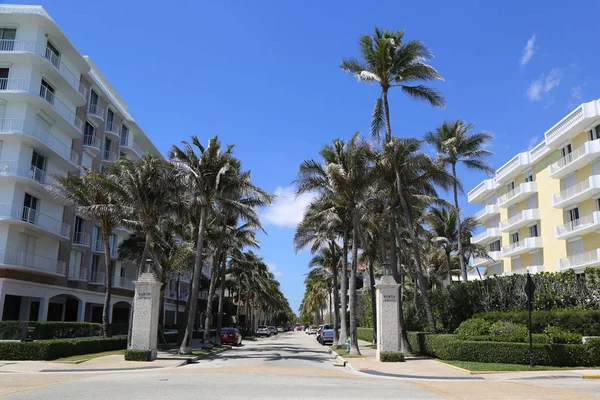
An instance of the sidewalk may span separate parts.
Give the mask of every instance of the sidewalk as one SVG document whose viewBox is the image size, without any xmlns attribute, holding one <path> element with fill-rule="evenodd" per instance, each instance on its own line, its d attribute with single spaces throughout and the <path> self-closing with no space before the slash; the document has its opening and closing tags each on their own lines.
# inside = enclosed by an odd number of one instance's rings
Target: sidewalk
<svg viewBox="0 0 600 400">
<path fill-rule="evenodd" d="M 545 371 L 499 372 L 490 373 L 480 372 L 472 372 L 451 366 L 430 358 L 422 357 L 406 357 L 406 362 L 388 363 L 383 363 L 376 360 L 376 349 L 369 347 L 371 343 L 359 340 L 359 346 L 362 357 L 337 357 L 346 361 L 349 366 L 356 371 L 364 374 L 397 378 L 418 379 L 484 380 L 552 379 L 561 378 L 595 378 L 600 376 L 600 370 L 567 370 Z"/>
</svg>

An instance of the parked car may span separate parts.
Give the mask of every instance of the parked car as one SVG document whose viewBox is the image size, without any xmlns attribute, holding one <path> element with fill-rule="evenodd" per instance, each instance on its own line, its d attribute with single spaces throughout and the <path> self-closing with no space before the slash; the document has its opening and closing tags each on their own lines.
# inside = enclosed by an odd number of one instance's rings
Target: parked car
<svg viewBox="0 0 600 400">
<path fill-rule="evenodd" d="M 319 325 L 317 328 L 317 335 L 319 335 L 324 325 L 322 324 L 323 325 Z"/>
<path fill-rule="evenodd" d="M 300 325 L 296 325 L 295 327 L 295 331 L 302 331 L 303 329 L 304 328 Z"/>
<path fill-rule="evenodd" d="M 316 334 L 317 332 L 317 327 L 313 325 L 314 326 L 310 326 L 307 330 L 306 333 L 310 335 L 311 334 Z"/>
<path fill-rule="evenodd" d="M 221 343 L 224 344 L 228 344 L 236 346 L 238 346 L 242 344 L 242 336 L 238 330 L 239 329 L 233 328 L 222 328 L 221 331 Z"/>
<path fill-rule="evenodd" d="M 256 334 L 258 336 L 267 336 L 265 337 L 271 336 L 271 333 L 267 327 L 268 326 L 260 325 L 257 327 Z"/>
<path fill-rule="evenodd" d="M 285 330 L 283 326 L 278 326 L 277 328 L 277 332 L 284 332 Z"/>
<path fill-rule="evenodd" d="M 334 324 L 326 324 L 324 325 L 323 325 L 321 330 L 317 335 L 317 340 L 320 344 L 324 345 L 329 344 L 333 344 L 334 332 Z"/>
<path fill-rule="evenodd" d="M 276 327 L 274 326 L 269 326 L 268 329 L 271 333 L 273 335 L 277 335 L 278 332 Z"/>
</svg>

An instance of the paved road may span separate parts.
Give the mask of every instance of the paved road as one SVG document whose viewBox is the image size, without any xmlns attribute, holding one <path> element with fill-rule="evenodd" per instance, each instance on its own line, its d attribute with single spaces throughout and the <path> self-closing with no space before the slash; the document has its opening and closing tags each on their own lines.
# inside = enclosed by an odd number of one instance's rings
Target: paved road
<svg viewBox="0 0 600 400">
<path fill-rule="evenodd" d="M 6 395 L 5 399 L 96 399 L 100 398 L 113 399 L 228 399 L 301 398 L 388 399 L 599 399 L 600 381 L 568 380 L 520 381 L 456 381 L 404 380 L 366 376 L 334 365 L 331 355 L 311 337 L 299 332 L 293 332 L 246 343 L 242 346 L 218 355 L 214 358 L 180 368 L 138 372 L 129 372 L 98 374 L 55 374 L 45 373 L 25 375 L 15 374 L 11 377 L 0 374 L 0 384 L 21 379 L 37 382 L 40 386 Z"/>
</svg>

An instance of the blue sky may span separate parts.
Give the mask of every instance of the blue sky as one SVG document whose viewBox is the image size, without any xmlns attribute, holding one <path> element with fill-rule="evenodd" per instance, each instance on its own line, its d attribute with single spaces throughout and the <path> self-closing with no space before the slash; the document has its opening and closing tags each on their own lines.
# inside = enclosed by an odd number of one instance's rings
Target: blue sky
<svg viewBox="0 0 600 400">
<path fill-rule="evenodd" d="M 303 281 L 309 253 L 294 254 L 292 246 L 293 227 L 308 199 L 293 200 L 290 187 L 301 160 L 314 157 L 321 146 L 337 137 L 348 137 L 356 131 L 368 132 L 370 113 L 378 92 L 377 87 L 358 84 L 355 79 L 341 72 L 338 67 L 342 57 L 358 55 L 358 35 L 371 32 L 375 25 L 392 30 L 406 29 L 406 37 L 423 40 L 436 56 L 432 63 L 446 79 L 436 85 L 448 100 L 446 109 L 435 109 L 392 92 L 390 97 L 392 126 L 395 135 L 420 137 L 446 119 L 461 118 L 496 136 L 490 148 L 495 154 L 489 161 L 497 168 L 515 154 L 540 142 L 544 132 L 579 103 L 600 97 L 598 74 L 597 30 L 591 18 L 587 23 L 581 16 L 599 14 L 600 3 L 586 2 L 583 8 L 559 1 L 503 2 L 471 1 L 430 3 L 387 1 L 366 3 L 355 1 L 334 2 L 230 1 L 106 1 L 57 0 L 41 2 L 81 53 L 90 55 L 128 104 L 134 117 L 162 152 L 194 133 L 205 140 L 218 133 L 224 143 L 236 143 L 235 152 L 262 188 L 281 195 L 273 208 L 263 213 L 268 236 L 261 235 L 263 259 L 271 265 L 295 311 L 303 295 Z M 484 175 L 461 172 L 466 191 L 484 179 Z M 478 211 L 463 198 L 467 213 Z"/>
</svg>

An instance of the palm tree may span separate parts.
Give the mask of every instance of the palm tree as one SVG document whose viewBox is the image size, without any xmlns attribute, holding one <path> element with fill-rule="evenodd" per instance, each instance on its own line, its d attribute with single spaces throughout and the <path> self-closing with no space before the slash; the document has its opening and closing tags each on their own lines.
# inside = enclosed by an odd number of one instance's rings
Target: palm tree
<svg viewBox="0 0 600 400">
<path fill-rule="evenodd" d="M 202 268 L 204 239 L 208 213 L 214 206 L 221 191 L 221 178 L 229 171 L 232 147 L 227 147 L 224 152 L 217 136 L 210 139 L 207 147 L 202 146 L 197 136 L 192 136 L 191 143 L 183 142 L 183 150 L 174 145 L 169 153 L 169 158 L 179 172 L 178 176 L 184 187 L 188 188 L 187 201 L 190 210 L 199 209 L 200 214 L 197 229 L 198 234 L 196 248 L 196 253 L 189 311 L 184 337 L 179 350 L 180 354 L 192 354 L 191 342 L 197 307 L 197 300 L 200 289 L 200 280 Z"/>
<path fill-rule="evenodd" d="M 484 146 L 492 139 L 492 135 L 486 132 L 470 133 L 473 125 L 458 119 L 453 122 L 444 122 L 437 128 L 435 132 L 430 132 L 425 135 L 425 140 L 430 144 L 434 146 L 438 154 L 440 161 L 446 165 L 450 166 L 452 175 L 454 179 L 453 185 L 454 205 L 457 223 L 458 243 L 458 252 L 460 256 L 460 261 L 462 281 L 467 282 L 467 270 L 463 255 L 462 240 L 461 241 L 462 234 L 459 203 L 458 198 L 459 191 L 463 192 L 462 186 L 459 181 L 457 176 L 456 169 L 457 164 L 462 164 L 470 170 L 477 171 L 482 171 L 488 174 L 492 174 L 492 169 L 484 159 L 486 157 L 492 155 L 491 151 L 484 149 Z"/>
<path fill-rule="evenodd" d="M 110 242 L 111 233 L 122 221 L 123 216 L 122 201 L 124 194 L 119 183 L 114 175 L 110 173 L 104 175 L 94 170 L 87 170 L 86 174 L 81 177 L 76 175 L 64 176 L 54 176 L 55 182 L 51 187 L 52 193 L 68 206 L 73 208 L 75 212 L 91 220 L 98 225 L 103 236 L 105 269 L 105 296 L 102 317 L 103 336 L 109 336 L 109 313 L 112 285 L 112 270 Z"/>
<path fill-rule="evenodd" d="M 458 246 L 457 218 L 456 213 L 453 209 L 449 212 L 444 208 L 438 208 L 432 207 L 426 216 L 425 220 L 431 231 L 432 237 L 430 240 L 443 250 L 445 258 L 445 263 L 447 271 L 447 276 L 448 284 L 452 284 L 452 272 L 453 268 L 452 258 L 452 254 Z"/>
</svg>

